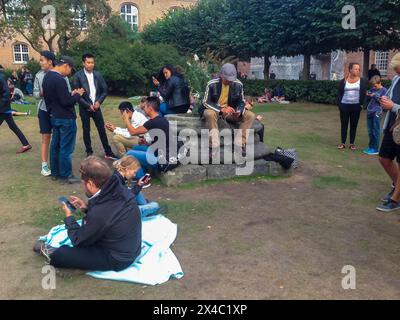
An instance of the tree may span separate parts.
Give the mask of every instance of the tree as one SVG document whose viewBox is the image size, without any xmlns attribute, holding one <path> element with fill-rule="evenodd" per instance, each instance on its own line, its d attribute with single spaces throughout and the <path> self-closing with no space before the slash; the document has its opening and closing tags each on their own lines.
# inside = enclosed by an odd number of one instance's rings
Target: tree
<svg viewBox="0 0 400 320">
<path fill-rule="evenodd" d="M 44 49 L 55 51 L 63 51 L 74 41 L 79 41 L 83 31 L 97 28 L 107 20 L 111 12 L 106 0 L 56 0 L 48 1 L 26 0 L 0 0 L 0 40 L 12 39 L 17 35 L 22 36 L 31 46 L 35 51 L 39 52 Z M 55 24 L 54 29 L 49 22 L 54 18 L 48 18 L 52 11 L 47 10 L 43 14 L 42 9 L 47 5 L 51 5 L 54 9 L 55 16 L 54 20 Z"/>
<path fill-rule="evenodd" d="M 382 0 L 355 0 L 350 3 L 356 8 L 356 29 L 343 30 L 337 35 L 341 38 L 338 43 L 338 48 L 350 51 L 354 51 L 363 50 L 364 54 L 364 63 L 363 74 L 366 78 L 368 73 L 370 54 L 370 50 L 380 50 L 385 51 L 400 48 L 400 1 L 396 0 L 392 1 Z M 337 10 L 339 11 L 348 2 L 344 0 L 337 0 Z"/>
</svg>

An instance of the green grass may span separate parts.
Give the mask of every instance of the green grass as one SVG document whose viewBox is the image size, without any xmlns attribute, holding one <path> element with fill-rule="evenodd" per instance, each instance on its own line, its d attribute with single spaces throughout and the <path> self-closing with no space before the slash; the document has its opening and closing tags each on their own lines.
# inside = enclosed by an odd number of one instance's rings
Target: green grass
<svg viewBox="0 0 400 320">
<path fill-rule="evenodd" d="M 355 181 L 338 176 L 323 176 L 319 177 L 315 177 L 313 180 L 313 186 L 320 189 L 327 188 L 349 189 L 351 189 L 356 188 L 359 184 Z"/>
</svg>

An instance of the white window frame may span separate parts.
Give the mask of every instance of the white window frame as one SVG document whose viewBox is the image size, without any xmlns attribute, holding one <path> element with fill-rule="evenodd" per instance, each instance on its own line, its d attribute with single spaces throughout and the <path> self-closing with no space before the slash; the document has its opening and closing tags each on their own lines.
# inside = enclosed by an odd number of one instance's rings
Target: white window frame
<svg viewBox="0 0 400 320">
<path fill-rule="evenodd" d="M 376 51 L 375 56 L 375 63 L 382 76 L 387 76 L 389 67 L 389 52 L 385 51 Z"/>
<path fill-rule="evenodd" d="M 135 4 L 131 3 L 123 3 L 120 8 L 120 17 L 129 24 L 132 30 L 136 29 L 137 31 L 139 27 L 139 10 L 137 6 Z M 130 9 L 129 11 L 128 13 L 128 8 Z"/>
<path fill-rule="evenodd" d="M 78 29 L 81 30 L 87 30 L 87 22 L 86 13 L 85 15 L 86 8 L 78 6 L 74 7 L 69 10 L 73 13 L 72 23 L 73 27 Z"/>
<path fill-rule="evenodd" d="M 29 52 L 29 47 L 27 44 L 23 43 L 17 43 L 13 45 L 13 58 L 14 64 L 26 64 L 28 63 L 30 59 Z M 24 54 L 27 58 L 25 61 L 24 56 Z M 19 55 L 19 59 L 17 59 L 17 55 Z M 26 48 L 26 51 L 22 50 Z M 19 48 L 18 49 L 18 50 L 15 49 Z"/>
</svg>

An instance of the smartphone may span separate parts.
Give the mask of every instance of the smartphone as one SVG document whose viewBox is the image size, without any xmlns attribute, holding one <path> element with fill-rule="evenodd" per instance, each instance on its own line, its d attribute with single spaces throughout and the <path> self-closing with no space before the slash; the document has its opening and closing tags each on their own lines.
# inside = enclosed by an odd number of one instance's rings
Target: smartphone
<svg viewBox="0 0 400 320">
<path fill-rule="evenodd" d="M 67 197 L 63 196 L 62 196 L 58 198 L 58 200 L 60 204 L 64 204 L 65 203 L 68 208 L 73 212 L 77 211 L 76 210 L 76 209 L 68 199 Z"/>
<path fill-rule="evenodd" d="M 151 180 L 151 175 L 148 173 L 144 175 L 140 180 L 141 182 L 146 184 L 147 183 Z"/>
</svg>

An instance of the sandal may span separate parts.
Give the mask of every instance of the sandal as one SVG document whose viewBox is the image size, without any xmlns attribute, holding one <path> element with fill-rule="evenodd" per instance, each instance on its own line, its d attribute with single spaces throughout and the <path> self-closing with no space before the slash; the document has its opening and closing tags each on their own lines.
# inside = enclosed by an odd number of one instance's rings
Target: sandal
<svg viewBox="0 0 400 320">
<path fill-rule="evenodd" d="M 345 144 L 339 144 L 337 147 L 337 149 L 342 150 L 346 148 Z"/>
<path fill-rule="evenodd" d="M 349 148 L 351 149 L 349 150 L 356 151 L 357 149 L 357 147 L 353 144 L 352 145 L 351 144 Z"/>
</svg>

